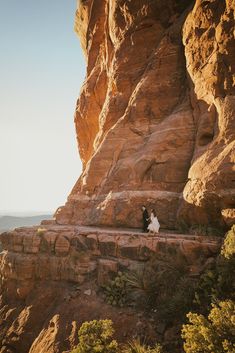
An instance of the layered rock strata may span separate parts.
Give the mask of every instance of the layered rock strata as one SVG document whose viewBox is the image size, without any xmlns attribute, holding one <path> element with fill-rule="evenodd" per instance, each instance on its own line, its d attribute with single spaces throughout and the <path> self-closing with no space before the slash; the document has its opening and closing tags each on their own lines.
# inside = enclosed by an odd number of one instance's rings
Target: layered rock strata
<svg viewBox="0 0 235 353">
<path fill-rule="evenodd" d="M 101 271 L 106 267 L 115 268 L 116 272 L 120 269 L 132 269 L 137 265 L 150 259 L 152 255 L 156 254 L 165 258 L 169 257 L 183 257 L 192 271 L 198 270 L 208 257 L 214 256 L 218 251 L 221 243 L 219 238 L 174 234 L 162 234 L 156 237 L 152 237 L 129 231 L 108 230 L 89 227 L 59 226 L 48 227 L 38 231 L 36 227 L 24 228 L 19 228 L 11 232 L 1 233 L 1 239 L 3 250 L 0 254 L 0 270 L 2 283 L 6 280 L 12 279 L 22 283 L 23 288 L 29 287 L 27 281 L 46 280 L 58 281 L 65 280 L 81 284 L 93 273 L 98 272 L 98 278 L 102 277 Z M 19 286 L 18 293 L 28 294 Z"/>
<path fill-rule="evenodd" d="M 234 221 L 235 190 L 234 185 L 234 140 L 235 128 L 234 67 L 235 63 L 234 28 L 234 4 L 233 0 L 187 1 L 170 0 L 162 1 L 85 0 L 79 2 L 75 24 L 87 61 L 87 74 L 76 109 L 75 120 L 79 149 L 83 164 L 83 172 L 73 189 L 65 206 L 59 209 L 56 214 L 57 224 L 76 224 L 139 227 L 141 223 L 140 205 L 145 204 L 156 209 L 162 227 L 175 228 L 178 220 L 193 224 L 231 225 Z"/>
<path fill-rule="evenodd" d="M 126 308 L 120 314 L 120 309 L 109 307 L 95 291 L 116 275 L 119 270 L 134 270 L 139 269 L 151 258 L 156 255 L 167 263 L 170 258 L 172 262 L 183 261 L 188 268 L 191 276 L 198 275 L 208 261 L 210 262 L 217 253 L 220 247 L 220 238 L 215 238 L 170 234 L 162 234 L 154 238 L 135 232 L 84 227 L 44 225 L 40 227 L 19 228 L 11 232 L 2 233 L 0 237 L 3 249 L 0 255 L 0 277 L 1 281 L 0 304 L 0 353 L 36 353 L 40 352 L 59 353 L 70 351 L 73 346 L 77 344 L 77 331 L 82 322 L 102 318 L 111 318 L 114 322 L 118 337 L 123 341 L 137 334 L 141 336 L 144 326 L 145 338 L 149 335 L 151 340 L 157 340 L 156 333 L 151 327 L 149 316 L 145 318 L 137 309 Z M 137 328 L 136 324 L 141 315 L 141 324 Z"/>
</svg>

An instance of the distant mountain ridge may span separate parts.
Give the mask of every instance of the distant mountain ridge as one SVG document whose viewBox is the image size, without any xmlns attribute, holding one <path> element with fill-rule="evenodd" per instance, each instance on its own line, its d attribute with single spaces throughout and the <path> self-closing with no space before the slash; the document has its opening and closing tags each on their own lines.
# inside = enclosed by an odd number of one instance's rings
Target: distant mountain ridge
<svg viewBox="0 0 235 353">
<path fill-rule="evenodd" d="M 39 224 L 43 220 L 52 219 L 52 214 L 40 214 L 42 215 L 28 216 L 21 217 L 19 216 L 10 216 L 8 215 L 0 216 L 0 232 L 6 231 L 17 227 L 26 226 L 31 226 Z"/>
</svg>

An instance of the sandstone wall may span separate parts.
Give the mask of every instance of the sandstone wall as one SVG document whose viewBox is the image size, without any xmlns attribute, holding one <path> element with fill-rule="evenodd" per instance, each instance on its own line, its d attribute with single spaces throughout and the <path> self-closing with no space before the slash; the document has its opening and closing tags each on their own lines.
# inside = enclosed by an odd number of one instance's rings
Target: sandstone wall
<svg viewBox="0 0 235 353">
<path fill-rule="evenodd" d="M 220 238 L 215 238 L 186 235 L 161 233 L 159 237 L 150 237 L 139 233 L 124 231 L 99 229 L 90 227 L 58 226 L 46 226 L 41 231 L 39 227 L 18 228 L 11 232 L 1 233 L 0 238 L 3 250 L 0 254 L 0 275 L 2 284 L 9 280 L 15 280 L 18 284 L 17 292 L 19 297 L 27 295 L 31 288 L 35 281 L 41 280 L 56 281 L 69 281 L 80 284 L 87 280 L 87 276 L 94 274 L 101 280 L 105 268 L 110 266 L 114 272 L 123 269 L 133 269 L 150 259 L 152 255 L 156 254 L 166 259 L 171 258 L 184 258 L 191 271 L 198 271 L 206 259 L 217 254 L 221 243 Z"/>
<path fill-rule="evenodd" d="M 88 0 L 79 2 L 75 24 L 87 61 L 87 74 L 76 109 L 75 120 L 79 149 L 83 164 L 83 172 L 68 198 L 67 204 L 56 212 L 56 223 L 139 227 L 141 223 L 140 205 L 145 204 L 156 209 L 162 228 L 176 228 L 177 220 L 183 220 L 190 224 L 208 224 L 221 225 L 233 223 L 235 195 L 234 184 L 234 115 L 235 104 L 234 91 L 234 4 L 232 0 L 189 1 L 169 0 L 163 1 L 138 0 L 134 1 L 114 0 Z"/>
<path fill-rule="evenodd" d="M 117 335 L 122 342 L 135 335 L 141 336 L 144 332 L 144 338 L 156 341 L 164 336 L 165 327 L 159 327 L 159 336 L 157 336 L 158 329 L 153 330 L 150 314 L 146 316 L 140 309 L 127 307 L 122 310 L 105 303 L 100 292 L 100 286 L 104 285 L 120 271 L 141 269 L 150 258 L 158 256 L 162 266 L 169 266 L 169 263 L 182 263 L 188 270 L 189 276 L 196 276 L 201 273 L 202 269 L 213 261 L 220 248 L 221 238 L 215 238 L 163 233 L 158 237 L 148 237 L 140 233 L 84 227 L 43 225 L 43 229 L 38 227 L 20 228 L 0 235 L 3 250 L 0 254 L 0 353 L 36 353 L 40 352 L 55 353 L 69 352 L 78 342 L 77 332 L 81 324 L 85 321 L 112 318 Z"/>
</svg>

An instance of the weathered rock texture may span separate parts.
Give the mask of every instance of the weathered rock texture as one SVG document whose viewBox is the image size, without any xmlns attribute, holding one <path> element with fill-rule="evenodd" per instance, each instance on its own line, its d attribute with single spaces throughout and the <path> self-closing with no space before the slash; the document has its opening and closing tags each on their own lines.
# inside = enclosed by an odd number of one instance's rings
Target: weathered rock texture
<svg viewBox="0 0 235 353">
<path fill-rule="evenodd" d="M 11 232 L 6 232 L 1 234 L 0 238 L 3 250 L 0 254 L 1 263 L 0 272 L 3 278 L 26 281 L 29 280 L 49 280 L 58 281 L 62 280 L 71 281 L 78 283 L 83 283 L 88 276 L 98 269 L 104 265 L 103 258 L 112 259 L 111 263 L 116 261 L 119 265 L 128 269 L 133 267 L 136 261 L 139 262 L 148 261 L 152 255 L 156 253 L 163 256 L 171 254 L 173 256 L 183 256 L 189 265 L 195 268 L 205 261 L 205 259 L 216 254 L 220 246 L 220 239 L 188 235 L 172 234 L 166 234 L 162 233 L 157 237 L 149 237 L 140 233 L 136 233 L 128 231 L 97 229 L 97 228 L 66 226 L 48 226 L 41 231 L 37 231 L 37 227 L 25 228 L 18 228 Z M 116 273 L 118 270 L 116 265 Z"/>
<path fill-rule="evenodd" d="M 235 4 L 233 0 L 190 1 L 186 0 L 80 0 L 76 18 L 76 26 L 87 60 L 87 76 L 77 106 L 75 120 L 80 153 L 83 161 L 83 173 L 71 192 L 66 205 L 56 212 L 56 225 L 44 224 L 39 231 L 37 227 L 16 229 L 0 236 L 3 249 L 0 255 L 0 353 L 60 353 L 68 351 L 77 343 L 77 329 L 83 321 L 111 317 L 121 341 L 142 334 L 157 342 L 156 331 L 152 329 L 149 316 L 138 321 L 141 314 L 137 309 L 126 308 L 122 311 L 105 304 L 97 290 L 120 270 L 140 268 L 154 254 L 173 261 L 180 257 L 186 262 L 189 275 L 196 276 L 213 258 L 220 248 L 220 239 L 161 233 L 158 237 L 151 238 L 139 233 L 74 226 L 78 224 L 139 227 L 141 223 L 140 205 L 155 207 L 162 227 L 175 228 L 178 219 L 191 223 L 231 224 L 234 220 L 235 191 L 234 186 L 234 124 L 235 110 L 234 83 L 235 48 L 233 38 Z"/>
<path fill-rule="evenodd" d="M 80 154 L 83 162 L 83 173 L 74 187 L 65 206 L 57 210 L 56 219 L 59 224 L 116 225 L 139 227 L 141 223 L 140 205 L 145 204 L 156 209 L 162 227 L 175 228 L 178 220 L 183 220 L 190 224 L 232 224 L 235 218 L 234 159 L 235 110 L 234 83 L 235 50 L 234 41 L 234 0 L 191 1 L 187 0 L 137 0 L 133 1 L 115 0 L 87 0 L 79 2 L 76 18 L 76 26 L 87 61 L 87 74 L 76 109 L 75 121 Z"/>
<path fill-rule="evenodd" d="M 108 306 L 94 290 L 108 282 L 120 270 L 131 270 L 140 268 L 153 256 L 158 256 L 168 262 L 170 257 L 173 263 L 182 259 L 188 268 L 188 273 L 193 276 L 199 274 L 207 261 L 211 261 L 220 248 L 220 239 L 207 237 L 163 234 L 153 238 L 140 233 L 84 227 L 44 225 L 42 230 L 37 227 L 25 228 L 19 228 L 11 232 L 2 233 L 0 237 L 3 249 L 0 255 L 0 277 L 1 281 L 0 300 L 0 353 L 7 353 L 61 353 L 69 350 L 78 343 L 77 332 L 81 324 L 85 321 L 104 318 L 112 318 L 119 339 L 122 341 L 136 334 L 141 335 L 144 331 L 145 339 L 157 340 L 156 333 L 153 329 L 148 317 L 141 317 L 141 324 L 137 325 L 141 313 L 138 309 L 125 308 L 120 314 L 120 309 Z"/>
</svg>

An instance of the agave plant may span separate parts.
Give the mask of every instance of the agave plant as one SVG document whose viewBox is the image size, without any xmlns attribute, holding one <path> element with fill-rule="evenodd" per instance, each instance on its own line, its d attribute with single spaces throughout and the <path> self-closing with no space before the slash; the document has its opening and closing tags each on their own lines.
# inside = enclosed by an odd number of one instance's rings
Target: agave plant
<svg viewBox="0 0 235 353">
<path fill-rule="evenodd" d="M 168 298 L 169 294 L 173 293 L 179 280 L 187 274 L 188 269 L 184 258 L 179 259 L 170 257 L 164 259 L 158 256 L 153 257 L 143 268 L 138 270 L 129 272 L 126 277 L 127 283 L 129 290 L 128 292 L 131 299 L 139 305 L 152 308 L 157 306 L 158 300 L 163 301 Z"/>
<path fill-rule="evenodd" d="M 115 306 L 123 307 L 126 303 L 128 299 L 127 286 L 127 279 L 125 274 L 120 271 L 119 270 L 118 274 L 115 279 L 111 281 L 103 288 L 104 290 L 106 300 L 108 304 Z"/>
<path fill-rule="evenodd" d="M 124 345 L 121 352 L 124 353 L 162 353 L 162 346 L 159 344 L 157 344 L 152 348 L 149 346 L 144 345 L 146 344 L 141 344 L 140 340 L 138 339 L 128 342 L 126 345 Z"/>
</svg>

